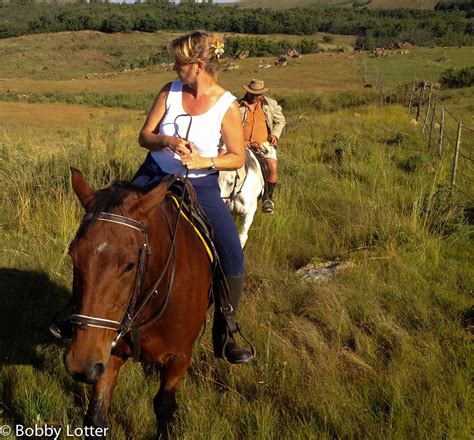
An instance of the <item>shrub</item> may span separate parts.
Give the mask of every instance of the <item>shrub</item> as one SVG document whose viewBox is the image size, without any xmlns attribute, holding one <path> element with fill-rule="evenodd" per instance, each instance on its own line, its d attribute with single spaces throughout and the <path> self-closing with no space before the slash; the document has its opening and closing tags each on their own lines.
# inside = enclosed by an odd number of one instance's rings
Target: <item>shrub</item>
<svg viewBox="0 0 474 440">
<path fill-rule="evenodd" d="M 225 39 L 226 51 L 227 55 L 232 56 L 236 56 L 240 51 L 248 50 L 250 55 L 256 57 L 261 56 L 278 55 L 286 51 L 292 47 L 296 48 L 299 52 L 304 54 L 317 52 L 319 49 L 319 45 L 317 41 L 304 39 L 298 42 L 286 40 L 279 40 L 256 37 L 237 37 L 232 36 Z"/>
<path fill-rule="evenodd" d="M 417 155 L 412 155 L 405 159 L 398 162 L 397 167 L 398 165 L 398 168 L 408 173 L 412 173 L 419 169 L 422 164 L 423 164 L 423 160 L 421 156 Z"/>
<path fill-rule="evenodd" d="M 374 50 L 376 46 L 375 41 L 375 40 L 372 36 L 368 35 L 369 36 L 362 36 L 358 37 L 356 41 L 355 48 L 357 50 L 361 50 L 370 51 Z"/>
<path fill-rule="evenodd" d="M 406 133 L 402 132 L 397 132 L 394 137 L 387 140 L 387 144 L 390 145 L 398 145 L 403 144 L 403 142 L 407 139 L 408 135 Z"/>
<path fill-rule="evenodd" d="M 328 43 L 330 44 L 334 43 L 335 39 L 334 36 L 329 35 L 325 35 L 322 39 L 322 40 L 324 43 Z"/>
<path fill-rule="evenodd" d="M 113 14 L 108 17 L 104 19 L 101 29 L 102 32 L 110 33 L 119 32 L 130 32 L 132 29 L 132 23 L 129 18 L 124 15 L 117 14 Z"/>
<path fill-rule="evenodd" d="M 474 66 L 459 69 L 450 68 L 442 73 L 439 81 L 442 85 L 447 88 L 456 88 L 469 87 L 474 84 Z"/>
</svg>

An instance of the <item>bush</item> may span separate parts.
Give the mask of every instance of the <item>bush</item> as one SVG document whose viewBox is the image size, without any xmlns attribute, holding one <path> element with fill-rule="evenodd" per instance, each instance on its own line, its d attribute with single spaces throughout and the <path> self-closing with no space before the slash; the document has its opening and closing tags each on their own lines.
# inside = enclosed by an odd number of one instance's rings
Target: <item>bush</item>
<svg viewBox="0 0 474 440">
<path fill-rule="evenodd" d="M 102 32 L 110 33 L 119 32 L 130 32 L 132 29 L 132 23 L 129 18 L 124 15 L 117 14 L 113 14 L 108 17 L 104 19 L 101 29 Z"/>
<path fill-rule="evenodd" d="M 334 36 L 329 35 L 325 35 L 322 39 L 322 40 L 324 43 L 328 43 L 330 44 L 334 43 L 335 39 Z"/>
<path fill-rule="evenodd" d="M 447 88 L 456 88 L 469 87 L 474 84 L 474 66 L 459 69 L 450 68 L 442 73 L 439 81 L 442 85 Z"/>
<path fill-rule="evenodd" d="M 292 47 L 296 48 L 299 52 L 304 54 L 317 52 L 319 49 L 319 45 L 317 41 L 304 39 L 298 42 L 286 40 L 279 40 L 257 37 L 236 37 L 232 36 L 225 39 L 226 54 L 230 56 L 234 56 L 243 51 L 248 50 L 250 55 L 251 56 L 256 57 L 274 55 L 279 55 Z"/>
<path fill-rule="evenodd" d="M 376 46 L 375 41 L 375 40 L 372 36 L 368 35 L 369 36 L 362 36 L 358 37 L 356 41 L 355 48 L 357 50 L 361 50 L 370 51 L 374 50 Z"/>
</svg>

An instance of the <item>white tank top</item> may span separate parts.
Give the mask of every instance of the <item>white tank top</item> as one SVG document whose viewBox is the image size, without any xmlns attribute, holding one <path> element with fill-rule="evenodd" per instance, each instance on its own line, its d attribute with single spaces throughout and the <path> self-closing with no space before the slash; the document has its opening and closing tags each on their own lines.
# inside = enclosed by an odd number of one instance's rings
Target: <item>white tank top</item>
<svg viewBox="0 0 474 440">
<path fill-rule="evenodd" d="M 217 157 L 221 134 L 221 126 L 224 115 L 236 98 L 229 92 L 225 92 L 209 110 L 203 114 L 195 116 L 187 115 L 182 106 L 182 84 L 181 80 L 174 80 L 171 85 L 166 102 L 166 111 L 159 127 L 159 133 L 163 135 L 186 137 L 188 131 L 187 139 L 193 143 L 195 151 L 203 157 Z M 186 175 L 186 168 L 181 164 L 180 156 L 167 147 L 157 151 L 152 151 L 151 156 L 165 173 Z M 199 170 L 189 170 L 188 178 L 202 177 L 214 172 L 213 170 L 201 169 Z"/>
</svg>

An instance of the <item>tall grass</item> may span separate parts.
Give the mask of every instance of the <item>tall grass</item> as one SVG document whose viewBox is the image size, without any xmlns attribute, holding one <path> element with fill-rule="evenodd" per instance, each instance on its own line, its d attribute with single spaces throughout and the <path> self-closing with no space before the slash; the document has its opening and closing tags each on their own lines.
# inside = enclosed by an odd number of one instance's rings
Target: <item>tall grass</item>
<svg viewBox="0 0 474 440">
<path fill-rule="evenodd" d="M 276 191 L 276 212 L 273 217 L 257 214 L 246 249 L 247 283 L 239 320 L 257 348 L 257 361 L 248 367 L 231 366 L 214 359 L 208 334 L 196 346 L 191 368 L 180 389 L 176 434 L 180 439 L 277 438 L 470 438 L 472 425 L 469 369 L 471 356 L 470 340 L 461 323 L 461 316 L 471 306 L 474 271 L 468 263 L 473 253 L 471 230 L 457 214 L 456 207 L 436 212 L 434 198 L 446 170 L 425 148 L 401 107 L 378 108 L 370 106 L 324 114 L 309 109 L 287 111 L 289 125 L 279 148 L 281 181 Z M 0 139 L 0 184 L 2 188 L 0 222 L 2 301 L 7 312 L 3 318 L 0 346 L 5 365 L 0 369 L 3 422 L 42 423 L 79 426 L 88 400 L 88 388 L 72 381 L 63 370 L 61 348 L 47 338 L 46 327 L 51 315 L 68 301 L 72 276 L 66 250 L 82 214 L 69 183 L 69 165 L 80 167 L 94 187 L 104 187 L 116 179 L 130 179 L 142 156 L 131 154 L 132 134 L 126 131 L 113 137 L 105 130 L 87 133 L 52 154 L 34 155 L 35 149 L 7 138 Z M 156 428 L 151 403 L 159 382 L 153 369 L 128 362 L 121 373 L 111 412 L 112 439 L 151 439 Z M 303 282 L 294 271 L 303 264 L 330 259 L 351 260 L 357 265 L 324 284 Z M 431 227 L 450 215 L 449 230 Z M 389 142 L 399 132 L 405 133 L 400 143 Z M 415 166 L 403 167 L 403 163 L 416 155 Z"/>
</svg>

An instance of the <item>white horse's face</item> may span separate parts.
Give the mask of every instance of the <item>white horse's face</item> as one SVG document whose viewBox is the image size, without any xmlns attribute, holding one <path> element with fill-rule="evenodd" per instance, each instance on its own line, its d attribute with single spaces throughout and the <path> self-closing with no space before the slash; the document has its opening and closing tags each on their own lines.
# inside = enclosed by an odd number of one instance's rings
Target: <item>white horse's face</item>
<svg viewBox="0 0 474 440">
<path fill-rule="evenodd" d="M 226 204 L 228 202 L 231 195 L 234 189 L 235 183 L 236 171 L 220 171 L 219 174 L 219 181 L 218 179 L 219 184 L 221 197 Z"/>
</svg>

